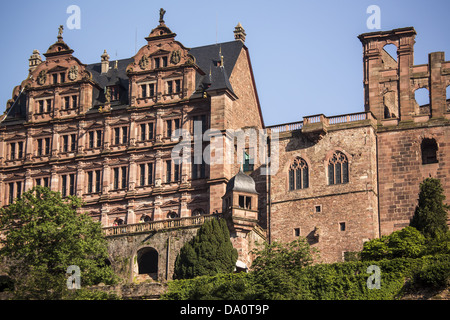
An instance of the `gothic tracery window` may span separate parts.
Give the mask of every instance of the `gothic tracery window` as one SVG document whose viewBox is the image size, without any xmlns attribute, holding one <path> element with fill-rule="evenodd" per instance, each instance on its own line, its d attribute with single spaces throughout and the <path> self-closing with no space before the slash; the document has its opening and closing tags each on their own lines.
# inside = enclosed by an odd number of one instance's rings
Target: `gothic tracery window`
<svg viewBox="0 0 450 320">
<path fill-rule="evenodd" d="M 308 188 L 309 184 L 309 171 L 308 166 L 305 160 L 297 156 L 294 160 L 289 169 L 289 190 L 301 189 Z"/>
<path fill-rule="evenodd" d="M 340 151 L 336 151 L 329 160 L 328 165 L 328 185 L 348 183 L 349 181 L 349 172 L 348 159 L 346 155 Z"/>
</svg>

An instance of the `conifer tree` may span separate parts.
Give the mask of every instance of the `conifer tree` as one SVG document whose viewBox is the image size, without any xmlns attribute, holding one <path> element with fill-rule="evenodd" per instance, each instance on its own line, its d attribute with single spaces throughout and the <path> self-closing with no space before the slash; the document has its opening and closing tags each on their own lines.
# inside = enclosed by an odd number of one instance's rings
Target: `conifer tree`
<svg viewBox="0 0 450 320">
<path fill-rule="evenodd" d="M 201 228 L 197 231 L 197 235 L 194 237 L 182 247 L 175 263 L 174 279 L 186 279 L 204 275 L 214 275 L 218 273 L 228 273 L 233 271 L 238 256 L 237 251 L 233 246 L 230 240 L 230 234 L 224 219 L 214 219 L 204 223 Z"/>
<path fill-rule="evenodd" d="M 447 220 L 447 211 L 449 210 L 450 206 L 444 204 L 445 197 L 444 192 L 439 179 L 432 178 L 428 178 L 421 182 L 418 205 L 415 210 L 415 213 L 411 221 L 410 225 L 420 231 L 426 238 L 435 238 L 446 233 L 448 231 Z"/>
</svg>

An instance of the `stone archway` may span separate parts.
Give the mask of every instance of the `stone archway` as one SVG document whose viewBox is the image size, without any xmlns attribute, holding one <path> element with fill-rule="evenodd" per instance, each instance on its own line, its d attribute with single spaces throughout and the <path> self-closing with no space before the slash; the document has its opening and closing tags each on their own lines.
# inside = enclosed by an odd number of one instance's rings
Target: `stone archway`
<svg viewBox="0 0 450 320">
<path fill-rule="evenodd" d="M 144 247 L 137 251 L 136 258 L 136 262 L 137 266 L 136 270 L 137 276 L 140 280 L 145 280 L 151 278 L 154 280 L 158 280 L 158 264 L 159 256 L 158 252 L 155 248 L 151 247 Z"/>
</svg>

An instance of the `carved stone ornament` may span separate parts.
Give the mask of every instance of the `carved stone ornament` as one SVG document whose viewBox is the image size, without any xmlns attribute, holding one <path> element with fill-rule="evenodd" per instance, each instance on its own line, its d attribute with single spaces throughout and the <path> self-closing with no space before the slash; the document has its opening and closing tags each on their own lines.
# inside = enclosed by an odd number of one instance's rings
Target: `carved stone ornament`
<svg viewBox="0 0 450 320">
<path fill-rule="evenodd" d="M 39 74 L 37 78 L 37 81 L 39 85 L 44 85 L 46 81 L 47 77 L 47 72 L 46 70 L 42 70 Z"/>
<path fill-rule="evenodd" d="M 141 69 L 146 69 L 149 63 L 149 61 L 148 57 L 144 55 L 144 57 L 143 55 L 139 62 L 139 67 L 140 65 Z"/>
<path fill-rule="evenodd" d="M 68 72 L 68 78 L 72 81 L 73 81 L 77 78 L 78 74 L 78 66 L 74 66 L 70 68 Z"/>
<path fill-rule="evenodd" d="M 177 50 L 172 52 L 170 62 L 173 64 L 178 64 L 180 62 L 181 58 L 181 54 L 179 50 Z"/>
</svg>

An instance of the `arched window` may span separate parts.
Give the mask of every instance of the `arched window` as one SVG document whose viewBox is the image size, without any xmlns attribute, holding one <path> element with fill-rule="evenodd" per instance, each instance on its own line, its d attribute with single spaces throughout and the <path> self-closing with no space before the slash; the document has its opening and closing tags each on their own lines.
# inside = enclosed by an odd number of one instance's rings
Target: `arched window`
<svg viewBox="0 0 450 320">
<path fill-rule="evenodd" d="M 158 271 L 158 252 L 153 248 L 149 247 L 146 247 L 141 249 L 137 252 L 138 274 L 142 274 L 157 273 Z"/>
<path fill-rule="evenodd" d="M 308 166 L 305 160 L 297 156 L 294 160 L 289 169 L 289 190 L 292 190 L 308 188 L 309 184 L 309 171 Z"/>
<path fill-rule="evenodd" d="M 348 160 L 345 154 L 337 150 L 329 160 L 328 165 L 328 185 L 347 183 L 349 182 L 349 171 Z"/>
<path fill-rule="evenodd" d="M 422 164 L 425 164 L 438 163 L 437 154 L 438 147 L 436 142 L 435 139 L 430 139 L 426 138 L 422 140 L 421 147 L 422 160 Z"/>
</svg>

